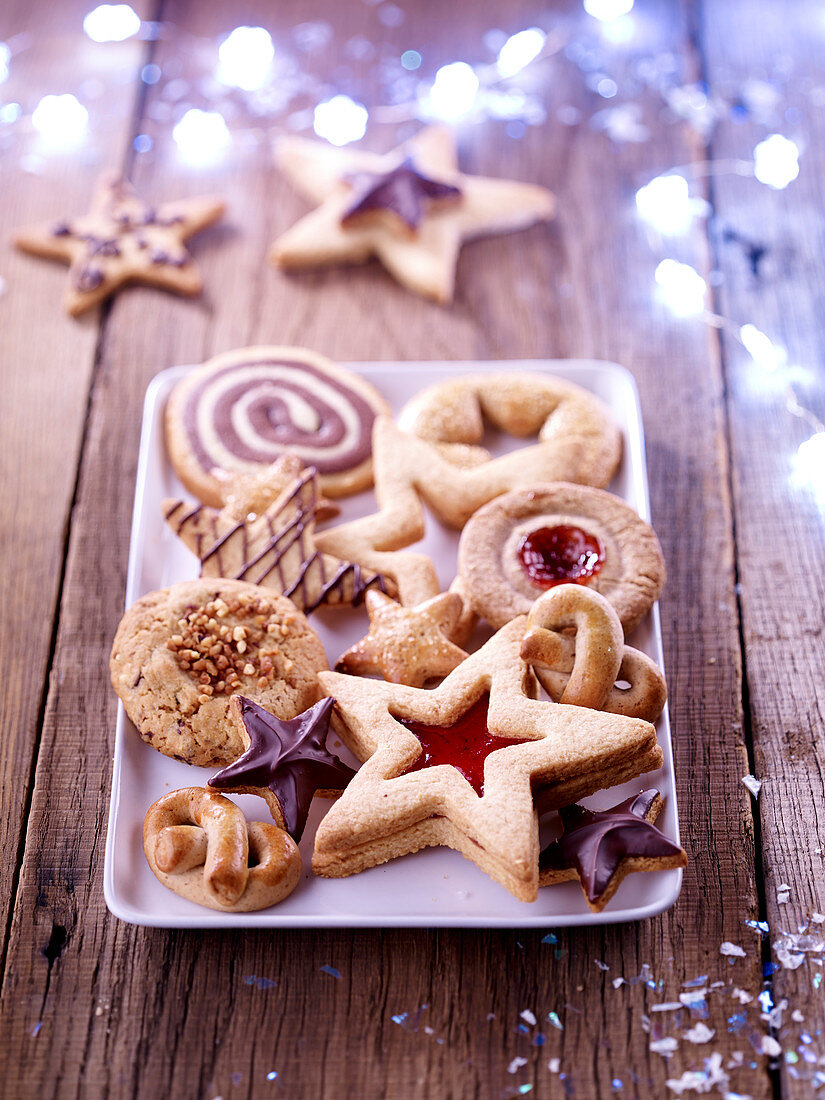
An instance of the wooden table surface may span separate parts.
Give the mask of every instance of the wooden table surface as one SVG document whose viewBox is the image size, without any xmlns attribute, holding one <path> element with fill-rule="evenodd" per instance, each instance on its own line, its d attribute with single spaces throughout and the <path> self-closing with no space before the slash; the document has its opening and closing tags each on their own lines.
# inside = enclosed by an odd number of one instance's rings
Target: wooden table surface
<svg viewBox="0 0 825 1100">
<path fill-rule="evenodd" d="M 160 21 L 159 36 L 98 45 L 81 30 L 91 0 L 5 0 L 0 35 L 13 50 L 0 101 L 21 104 L 22 120 L 0 123 L 0 250 L 3 400 L 0 404 L 0 719 L 2 967 L 1 1095 L 11 1097 L 325 1097 L 692 1096 L 682 1088 L 758 1098 L 813 1096 L 825 1077 L 821 939 L 788 956 L 781 942 L 825 910 L 822 842 L 825 681 L 822 500 L 791 479 L 793 457 L 813 428 L 788 405 L 788 380 L 803 407 L 825 418 L 823 382 L 823 14 L 812 5 L 740 0 L 700 3 L 638 0 L 629 39 L 612 43 L 575 0 L 548 7 L 526 0 L 454 4 L 244 0 L 242 4 L 149 0 L 135 5 L 143 19 Z M 123 601 L 143 392 L 158 370 L 251 343 L 298 343 L 342 360 L 580 357 L 620 361 L 634 373 L 642 399 L 653 516 L 670 575 L 661 606 L 683 839 L 691 857 L 680 899 L 667 914 L 633 925 L 546 931 L 378 930 L 187 932 L 134 928 L 112 917 L 103 901 L 103 866 L 116 700 L 108 684 L 107 658 Z M 449 60 L 490 60 L 489 29 L 512 33 L 538 22 L 557 36 L 559 51 L 523 75 L 522 86 L 546 106 L 546 121 L 520 127 L 490 117 L 459 126 L 465 170 L 544 183 L 559 197 L 553 224 L 468 245 L 460 257 L 456 303 L 445 309 L 406 294 L 376 266 L 288 278 L 265 264 L 269 243 L 307 208 L 273 166 L 269 140 L 312 103 L 313 89 L 344 90 L 372 108 L 386 102 L 388 66 L 411 47 L 422 52 L 421 80 Z M 216 191 L 226 195 L 231 215 L 192 244 L 207 287 L 195 302 L 136 287 L 79 322 L 60 313 L 66 269 L 11 250 L 14 227 L 84 211 L 100 167 L 124 170 L 149 201 Z M 180 157 L 171 130 L 184 105 L 209 106 L 218 40 L 241 23 L 268 27 L 281 57 L 312 78 L 307 92 L 256 117 L 234 92 L 233 147 L 215 166 L 194 167 Z M 668 255 L 693 265 L 711 284 L 712 308 L 736 324 L 751 322 L 789 350 L 789 366 L 767 376 L 730 335 L 697 317 L 678 317 L 654 297 L 654 268 Z M 654 175 L 678 165 L 695 172 L 690 191 L 710 205 L 678 239 L 658 236 L 636 216 L 634 192 Z M 73 150 L 43 150 L 26 119 L 43 94 L 72 91 L 90 108 L 89 136 Z M 802 150 L 800 179 L 778 192 L 729 167 L 773 130 L 795 137 Z M 402 130 L 375 122 L 367 137 L 375 149 L 392 148 Z M 691 987 L 708 990 L 697 1008 L 672 1008 Z M 740 781 L 749 772 L 764 782 L 757 802 Z M 157 83 L 140 79 L 147 63 L 160 67 Z M 151 150 L 136 152 L 135 136 L 149 135 Z"/>
</svg>

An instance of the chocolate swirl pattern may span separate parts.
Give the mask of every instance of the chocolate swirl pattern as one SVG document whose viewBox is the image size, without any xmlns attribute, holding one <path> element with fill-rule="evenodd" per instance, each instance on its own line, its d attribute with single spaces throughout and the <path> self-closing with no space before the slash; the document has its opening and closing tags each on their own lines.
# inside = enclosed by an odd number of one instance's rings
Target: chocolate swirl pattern
<svg viewBox="0 0 825 1100">
<path fill-rule="evenodd" d="M 371 482 L 371 433 L 376 413 L 387 410 L 383 399 L 366 382 L 320 357 L 298 349 L 244 349 L 213 360 L 184 381 L 172 395 L 167 413 L 167 431 L 172 459 L 184 483 L 206 503 L 219 505 L 222 478 L 240 472 L 255 473 L 288 452 L 319 472 L 323 492 L 338 496 L 364 487 Z"/>
<path fill-rule="evenodd" d="M 303 611 L 310 613 L 322 605 L 350 606 L 359 604 L 371 586 L 385 592 L 385 582 L 382 575 L 363 570 L 360 565 L 321 553 L 314 545 L 314 526 L 318 500 L 315 470 L 304 471 L 293 486 L 260 515 L 238 521 L 225 510 L 219 510 L 203 505 L 193 506 L 181 500 L 166 500 L 163 511 L 168 524 L 201 561 L 201 576 L 225 577 L 271 588 L 288 597 Z"/>
</svg>

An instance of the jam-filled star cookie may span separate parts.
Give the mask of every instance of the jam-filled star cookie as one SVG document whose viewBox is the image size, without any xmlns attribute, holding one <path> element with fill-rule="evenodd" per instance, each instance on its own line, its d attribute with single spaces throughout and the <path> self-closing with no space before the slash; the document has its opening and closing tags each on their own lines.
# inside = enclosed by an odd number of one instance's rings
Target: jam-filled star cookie
<svg viewBox="0 0 825 1100">
<path fill-rule="evenodd" d="M 142 201 L 126 181 L 108 173 L 99 179 L 89 213 L 20 230 L 14 239 L 19 250 L 38 256 L 68 262 L 70 283 L 64 302 L 68 314 L 77 316 L 99 303 L 125 284 L 140 283 L 170 290 L 186 296 L 195 296 L 202 291 L 202 277 L 184 244 L 189 238 L 218 221 L 225 212 L 225 202 L 212 196 L 184 199 L 153 206 Z"/>
<path fill-rule="evenodd" d="M 589 909 L 599 913 L 608 903 L 628 873 L 685 867 L 688 858 L 680 846 L 665 835 L 654 824 L 664 804 L 657 789 L 648 789 L 604 811 L 595 811 L 576 805 L 560 809 L 563 834 L 542 851 L 539 860 L 539 884 L 543 886 L 576 879 L 580 881 Z"/>
<path fill-rule="evenodd" d="M 335 498 L 360 491 L 372 483 L 371 435 L 375 417 L 392 413 L 388 404 L 371 383 L 314 352 L 296 347 L 258 346 L 238 349 L 218 355 L 189 374 L 175 386 L 166 405 L 165 424 L 167 445 L 172 465 L 185 487 L 207 505 L 221 507 L 227 478 L 240 473 L 259 474 L 286 453 L 318 471 L 322 492 Z"/>
<path fill-rule="evenodd" d="M 364 764 L 318 827 L 312 869 L 327 877 L 346 876 L 428 846 L 446 845 L 459 851 L 522 900 L 536 900 L 538 885 L 538 819 L 532 792 L 539 787 L 544 808 L 555 808 L 662 765 L 654 727 L 645 721 L 535 699 L 535 681 L 518 652 L 527 624 L 523 616 L 499 631 L 485 646 L 462 662 L 437 688 L 426 690 L 330 672 L 318 674 L 323 691 L 336 699 L 336 728 L 345 744 Z"/>
<path fill-rule="evenodd" d="M 457 259 L 462 242 L 480 236 L 517 230 L 551 219 L 556 205 L 552 193 L 536 185 L 465 175 L 458 170 L 455 137 L 446 126 L 429 126 L 393 153 L 379 155 L 294 136 L 282 138 L 275 151 L 278 165 L 300 192 L 319 205 L 276 240 L 271 253 L 272 262 L 288 270 L 362 262 L 376 256 L 397 281 L 415 293 L 447 305 L 452 300 Z"/>
<path fill-rule="evenodd" d="M 284 718 L 291 718 L 313 704 L 319 695 L 316 673 L 328 667 L 324 648 L 302 613 L 287 598 L 241 581 L 206 578 L 177 584 L 142 597 L 126 611 L 115 635 L 110 661 L 111 682 L 140 736 L 160 753 L 204 768 L 234 761 L 245 747 L 229 712 L 231 697 L 239 692 Z"/>
</svg>

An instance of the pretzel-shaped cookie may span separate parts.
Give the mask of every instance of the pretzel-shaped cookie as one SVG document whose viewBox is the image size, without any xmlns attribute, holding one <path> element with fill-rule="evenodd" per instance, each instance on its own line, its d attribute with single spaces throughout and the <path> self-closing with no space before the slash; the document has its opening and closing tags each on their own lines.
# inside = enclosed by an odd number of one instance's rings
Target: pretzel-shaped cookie
<svg viewBox="0 0 825 1100">
<path fill-rule="evenodd" d="M 654 721 L 663 709 L 667 694 L 665 679 L 654 662 L 642 652 L 626 645 L 620 621 L 611 604 L 599 593 L 582 585 L 564 584 L 549 590 L 536 600 L 530 612 L 520 651 L 522 659 L 531 664 L 543 687 L 554 701 Z M 625 691 L 617 686 L 617 681 L 631 684 Z M 561 632 L 575 628 L 575 637 Z"/>
<path fill-rule="evenodd" d="M 181 896 L 200 905 L 224 911 L 245 912 L 266 908 L 282 900 L 294 889 L 300 877 L 302 864 L 298 848 L 286 832 L 269 823 L 247 822 L 241 810 L 225 796 L 201 788 L 189 787 L 168 793 L 150 807 L 144 819 L 143 848 L 151 869 L 161 883 Z"/>
</svg>

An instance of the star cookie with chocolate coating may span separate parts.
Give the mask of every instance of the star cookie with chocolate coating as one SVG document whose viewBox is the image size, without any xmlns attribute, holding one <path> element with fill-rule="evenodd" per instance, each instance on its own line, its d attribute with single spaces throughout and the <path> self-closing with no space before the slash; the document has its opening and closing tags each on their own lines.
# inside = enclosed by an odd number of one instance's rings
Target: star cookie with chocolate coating
<svg viewBox="0 0 825 1100">
<path fill-rule="evenodd" d="M 539 863 L 539 884 L 543 886 L 576 879 L 580 881 L 589 909 L 599 913 L 610 900 L 628 873 L 678 868 L 687 865 L 687 856 L 679 845 L 664 835 L 654 824 L 664 804 L 657 790 L 648 789 L 604 811 L 593 811 L 577 805 L 562 808 L 560 812 L 564 833 L 541 852 Z"/>
<path fill-rule="evenodd" d="M 447 845 L 462 853 L 523 901 L 535 900 L 538 889 L 538 820 L 532 790 L 539 787 L 546 808 L 568 805 L 589 794 L 660 766 L 662 759 L 654 727 L 644 721 L 536 699 L 533 675 L 518 653 L 526 627 L 526 616 L 509 623 L 433 690 L 421 689 L 329 672 L 318 675 L 323 692 L 336 699 L 336 729 L 347 747 L 364 763 L 320 825 L 316 835 L 313 870 L 326 877 L 346 876 L 429 846 Z"/>
<path fill-rule="evenodd" d="M 230 493 L 228 503 L 221 510 L 199 504 L 194 506 L 182 500 L 168 499 L 163 503 L 164 515 L 169 526 L 201 561 L 201 575 L 205 577 L 227 577 L 270 588 L 290 598 L 301 610 L 310 613 L 322 604 L 329 606 L 349 606 L 359 603 L 370 586 L 383 587 L 385 579 L 379 574 L 364 570 L 358 564 L 331 556 L 316 549 L 314 531 L 320 501 L 315 469 L 306 469 L 288 481 L 280 494 L 260 514 L 245 510 L 236 493 Z M 292 456 L 285 456 L 273 466 L 289 471 L 293 465 Z M 260 485 L 253 481 L 249 489 L 260 501 Z M 280 473 L 275 469 L 275 481 L 280 484 Z"/>
<path fill-rule="evenodd" d="M 291 720 L 281 720 L 243 696 L 234 696 L 231 705 L 231 715 L 247 747 L 242 756 L 208 780 L 210 788 L 240 794 L 258 794 L 266 800 L 274 820 L 296 840 L 300 839 L 306 824 L 313 796 L 317 793 L 330 798 L 345 787 L 355 773 L 325 747 L 333 701 L 327 697 Z"/>
<path fill-rule="evenodd" d="M 202 291 L 202 277 L 184 244 L 190 237 L 218 221 L 225 211 L 224 201 L 214 197 L 184 199 L 152 206 L 139 199 L 130 184 L 118 177 L 107 174 L 98 181 L 89 213 L 71 219 L 52 222 L 19 230 L 15 238 L 15 245 L 24 252 L 70 263 L 70 285 L 63 302 L 69 315 L 77 316 L 96 305 L 127 283 L 141 283 L 170 290 L 186 296 L 195 296 Z"/>
<path fill-rule="evenodd" d="M 369 633 L 340 657 L 336 664 L 336 671 L 357 675 L 377 673 L 390 682 L 422 687 L 427 680 L 446 676 L 467 657 L 467 653 L 451 642 L 450 638 L 460 619 L 462 607 L 461 597 L 454 593 L 443 593 L 414 607 L 403 607 L 383 593 L 373 590 L 366 593 L 365 604 L 370 620 Z"/>
<path fill-rule="evenodd" d="M 376 256 L 399 283 L 415 293 L 444 304 L 452 302 L 456 263 L 462 243 L 474 237 L 517 230 L 554 217 L 555 200 L 551 192 L 537 185 L 465 175 L 458 170 L 455 137 L 447 127 L 435 125 L 421 130 L 412 140 L 391 153 L 380 155 L 294 136 L 281 139 L 276 150 L 276 161 L 294 185 L 309 199 L 320 204 L 275 241 L 270 257 L 277 266 L 290 270 L 365 261 Z"/>
</svg>

